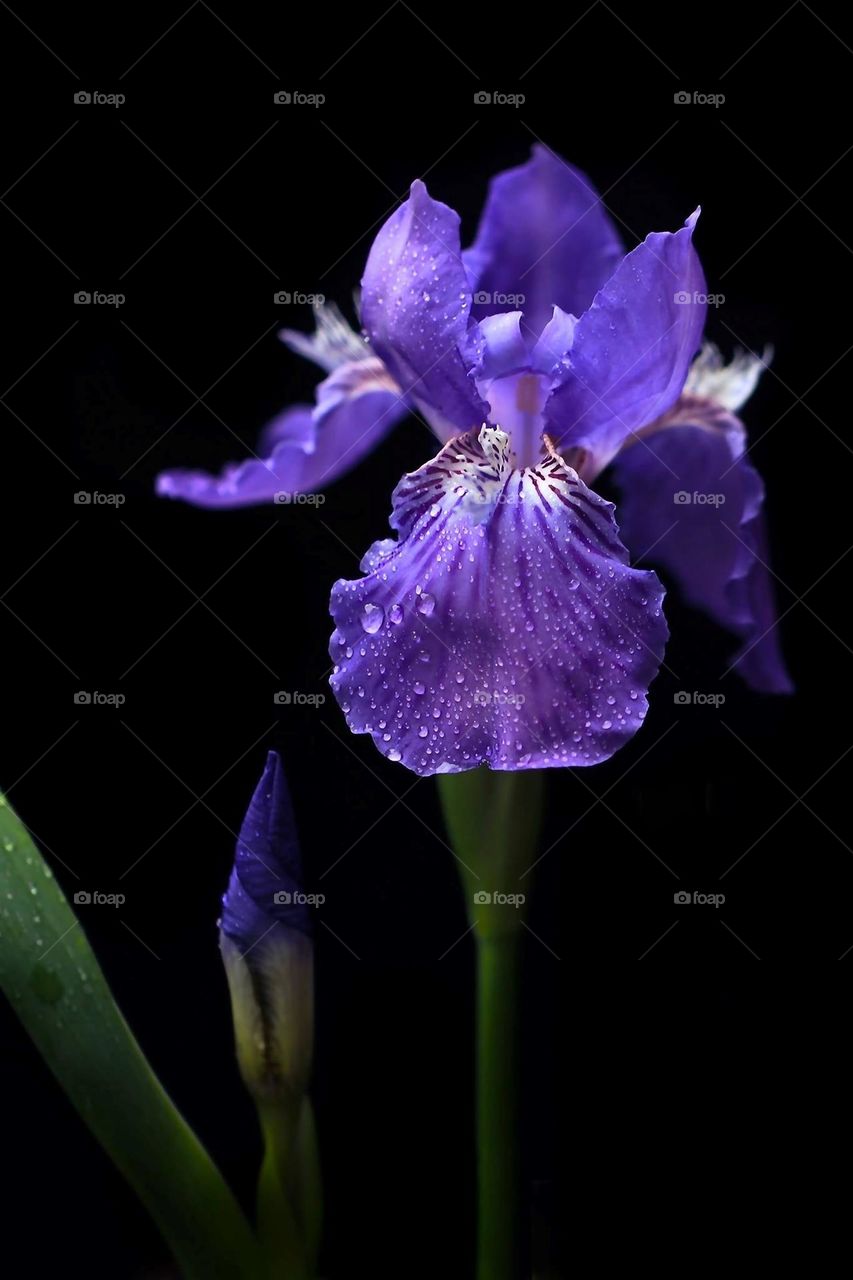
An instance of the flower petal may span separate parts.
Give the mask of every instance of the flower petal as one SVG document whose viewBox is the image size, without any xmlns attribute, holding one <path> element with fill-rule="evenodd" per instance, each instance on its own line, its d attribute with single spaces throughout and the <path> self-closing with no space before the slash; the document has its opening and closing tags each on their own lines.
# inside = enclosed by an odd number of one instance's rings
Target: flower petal
<svg viewBox="0 0 853 1280">
<path fill-rule="evenodd" d="M 706 308 L 705 281 L 691 241 L 698 210 L 677 233 L 654 233 L 623 259 L 611 279 L 598 293 L 590 309 L 577 321 L 567 368 L 559 377 L 544 409 L 551 433 L 559 446 L 588 449 L 599 471 L 610 459 L 627 436 L 664 414 L 681 394 L 692 358 L 700 343 Z"/>
<path fill-rule="evenodd" d="M 382 363 L 374 357 L 340 365 L 317 389 L 317 407 L 303 405 L 287 409 L 264 428 L 259 443 L 259 456 L 226 467 L 219 476 L 205 472 L 179 469 L 162 473 L 157 480 L 157 494 L 181 499 L 204 508 L 233 508 L 274 500 L 286 501 L 296 494 L 312 492 L 326 487 L 364 458 L 409 410 Z"/>
<path fill-rule="evenodd" d="M 529 162 L 493 177 L 474 243 L 466 253 L 465 260 L 476 279 L 476 289 L 498 298 L 522 294 L 524 311 L 526 325 L 537 335 L 548 321 L 554 304 L 578 315 L 589 306 L 597 290 L 608 280 L 624 252 L 618 233 L 588 178 L 542 145 L 534 145 Z M 506 308 L 504 303 L 491 301 L 477 305 L 476 313 L 483 316 Z"/>
<path fill-rule="evenodd" d="M 279 756 L 272 750 L 268 755 L 265 768 L 241 826 L 232 874 L 222 904 L 221 931 L 246 951 L 275 928 L 286 927 L 310 936 L 313 930 L 309 907 L 302 900 L 302 866 L 291 801 Z"/>
<path fill-rule="evenodd" d="M 369 732 L 384 755 L 423 775 L 466 770 L 485 763 L 499 770 L 594 764 L 610 756 L 638 730 L 646 710 L 646 689 L 659 668 L 666 637 L 661 586 L 654 574 L 630 569 L 612 517 L 612 506 L 593 494 L 557 456 L 524 471 L 509 469 L 507 436 L 488 426 L 449 442 L 434 460 L 399 482 L 391 522 L 400 540 L 377 543 L 367 558 L 365 578 L 335 583 L 330 606 L 335 625 L 330 648 L 336 667 L 330 682 L 354 732 Z"/>
<path fill-rule="evenodd" d="M 627 445 L 613 461 L 613 475 L 623 495 L 618 507 L 620 531 L 633 556 L 660 566 L 671 574 L 686 600 L 742 639 L 742 648 L 733 665 L 750 686 L 764 692 L 790 692 L 793 687 L 780 650 L 767 557 L 763 514 L 764 484 L 744 453 L 744 430 L 739 420 L 715 403 L 687 395 L 660 426 Z"/>
<path fill-rule="evenodd" d="M 364 338 L 351 327 L 335 303 L 313 303 L 315 331 L 310 335 L 298 330 L 283 329 L 279 331 L 278 336 L 282 342 L 292 350 L 329 372 L 346 363 L 363 359 L 367 349 Z"/>
<path fill-rule="evenodd" d="M 488 410 L 478 395 L 471 373 L 472 364 L 469 335 L 471 324 L 471 291 L 460 252 L 458 215 L 445 205 L 431 199 L 422 181 L 412 184 L 410 197 L 384 224 L 372 246 L 362 282 L 362 318 L 372 346 L 403 390 L 464 431 L 484 419 Z"/>
<path fill-rule="evenodd" d="M 521 329 L 522 311 L 511 311 L 486 317 L 471 329 L 469 348 L 471 354 L 473 375 L 478 379 L 494 379 L 529 369 L 531 361 L 531 353 Z"/>
</svg>

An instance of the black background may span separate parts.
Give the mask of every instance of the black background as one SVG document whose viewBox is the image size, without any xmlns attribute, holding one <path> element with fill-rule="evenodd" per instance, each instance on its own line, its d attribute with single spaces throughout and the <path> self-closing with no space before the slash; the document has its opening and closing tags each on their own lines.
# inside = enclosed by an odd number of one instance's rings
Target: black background
<svg viewBox="0 0 853 1280">
<path fill-rule="evenodd" d="M 319 1014 L 316 1087 L 328 1196 L 326 1275 L 465 1276 L 471 1247 L 471 947 L 464 912 L 431 780 L 417 781 L 348 732 L 331 696 L 321 708 L 274 705 L 276 689 L 327 694 L 328 589 L 385 530 L 392 485 L 435 450 L 427 431 L 408 419 L 375 456 L 329 490 L 324 505 L 208 513 L 152 496 L 158 470 L 238 459 L 282 405 L 310 398 L 318 373 L 276 341 L 276 327 L 310 328 L 310 309 L 273 305 L 274 291 L 319 292 L 347 307 L 375 230 L 416 175 L 459 212 L 469 241 L 491 172 L 522 162 L 537 137 L 591 175 L 632 248 L 649 230 L 674 229 L 701 202 L 698 244 L 711 290 L 726 295 L 708 330 L 724 350 L 773 342 L 777 358 L 744 413 L 765 480 L 783 643 L 798 692 L 791 698 L 758 697 L 727 675 L 730 640 L 668 596 L 671 641 L 644 729 L 620 755 L 591 772 L 554 772 L 527 936 L 525 1029 L 526 1189 L 545 1205 L 544 1249 L 561 1270 L 566 1179 L 581 1157 L 566 1136 L 581 1115 L 608 1114 L 591 1085 L 607 1056 L 617 1098 L 639 1064 L 685 1034 L 718 1045 L 753 1036 L 773 1007 L 754 966 L 774 962 L 798 979 L 818 961 L 851 963 L 853 860 L 844 800 L 850 749 L 849 510 L 850 249 L 848 100 L 853 38 L 837 7 L 716 5 L 703 11 L 598 3 L 511 14 L 410 5 L 291 8 L 198 1 L 195 5 L 28 6 L 24 25 L 4 9 L 4 297 L 11 330 L 4 347 L 2 547 L 4 688 L 0 781 L 70 894 L 80 887 L 127 894 L 122 910 L 84 908 L 84 924 L 123 1009 L 162 1078 L 248 1202 L 258 1153 L 253 1115 L 237 1078 L 215 923 L 240 818 L 270 746 L 283 754 L 302 831 L 308 888 L 326 894 L 317 936 Z M 34 1274 L 50 1276 L 72 1259 L 92 1278 L 169 1275 L 160 1239 L 3 1009 L 8 1236 L 40 1239 Z M 721 909 L 673 906 L 677 887 L 726 893 Z M 677 688 L 724 692 L 722 708 L 673 705 Z M 478 88 L 526 94 L 522 108 L 473 105 Z M 74 306 L 78 289 L 125 294 L 121 308 Z M 123 693 L 123 708 L 74 705 L 77 689 Z M 323 107 L 273 105 L 278 89 L 325 93 Z M 74 105 L 78 89 L 126 94 L 122 107 Z M 77 490 L 124 494 L 123 507 L 74 505 Z M 673 103 L 683 89 L 726 94 L 723 106 Z"/>
</svg>

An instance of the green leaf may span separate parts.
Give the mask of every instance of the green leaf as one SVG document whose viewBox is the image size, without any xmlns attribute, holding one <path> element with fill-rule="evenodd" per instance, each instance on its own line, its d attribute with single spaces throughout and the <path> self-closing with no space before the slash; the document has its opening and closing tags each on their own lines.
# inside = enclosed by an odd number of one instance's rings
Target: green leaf
<svg viewBox="0 0 853 1280">
<path fill-rule="evenodd" d="M 247 1221 L 213 1161 L 161 1086 L 120 1012 L 81 927 L 50 870 L 4 797 L 0 794 L 0 985 L 44 1058 L 75 1107 L 151 1213 L 188 1280 L 255 1280 L 263 1273 L 258 1244 Z"/>
</svg>

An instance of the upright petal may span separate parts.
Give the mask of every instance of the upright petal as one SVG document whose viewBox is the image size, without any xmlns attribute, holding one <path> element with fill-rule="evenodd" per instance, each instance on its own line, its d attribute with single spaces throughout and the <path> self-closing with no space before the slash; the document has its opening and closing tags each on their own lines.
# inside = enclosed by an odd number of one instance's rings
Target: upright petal
<svg viewBox="0 0 853 1280">
<path fill-rule="evenodd" d="M 658 668 L 666 639 L 661 587 L 654 574 L 630 569 L 612 517 L 612 506 L 594 495 L 556 455 L 534 468 L 510 470 L 507 437 L 500 429 L 485 427 L 449 442 L 434 460 L 402 480 L 395 493 L 391 523 L 400 538 L 376 543 L 363 562 L 366 577 L 335 584 L 330 607 L 335 624 L 330 651 L 337 666 L 330 682 L 354 732 L 370 733 L 381 752 L 421 775 L 467 770 L 482 764 L 501 770 L 594 764 L 610 756 L 638 730 L 646 710 L 646 691 Z"/>
<path fill-rule="evenodd" d="M 763 513 L 764 484 L 744 453 L 743 425 L 718 403 L 686 395 L 664 421 L 626 446 L 613 461 L 613 475 L 623 496 L 618 506 L 620 531 L 633 557 L 658 565 L 671 574 L 686 601 L 741 638 L 742 646 L 733 666 L 752 687 L 763 692 L 790 692 L 792 687 L 780 648 L 767 555 Z"/>
<path fill-rule="evenodd" d="M 406 395 L 412 396 L 462 431 L 483 420 L 488 412 L 473 383 L 469 331 L 472 324 L 470 286 L 460 252 L 458 215 L 445 205 L 431 199 L 422 181 L 412 184 L 410 197 L 384 224 L 372 246 L 362 282 L 362 319 L 374 350 L 380 356 Z"/>
<path fill-rule="evenodd" d="M 544 146 L 536 144 L 527 163 L 493 177 L 475 240 L 464 258 L 476 280 L 476 291 L 488 295 L 489 301 L 477 301 L 477 314 L 486 315 L 506 309 L 507 304 L 493 299 L 522 294 L 525 301 L 508 304 L 523 307 L 526 325 L 538 335 L 551 316 L 553 304 L 578 315 L 589 306 L 597 290 L 609 279 L 624 251 L 611 219 L 587 177 Z"/>
<path fill-rule="evenodd" d="M 677 233 L 654 233 L 623 259 L 614 274 L 576 324 L 566 369 L 558 376 L 544 411 L 552 434 L 560 446 L 587 449 L 600 471 L 630 434 L 664 414 L 681 394 L 692 358 L 700 343 L 706 309 L 704 276 L 691 240 L 698 212 Z"/>
<path fill-rule="evenodd" d="M 383 364 L 374 356 L 341 365 L 318 386 L 316 407 L 296 406 L 280 414 L 262 430 L 257 455 L 237 464 L 228 464 L 219 475 L 196 470 L 177 469 L 162 473 L 157 480 L 157 494 L 180 499 L 204 508 L 232 508 L 273 501 L 289 502 L 295 495 L 322 490 L 362 460 L 408 411 L 408 406 Z"/>
</svg>

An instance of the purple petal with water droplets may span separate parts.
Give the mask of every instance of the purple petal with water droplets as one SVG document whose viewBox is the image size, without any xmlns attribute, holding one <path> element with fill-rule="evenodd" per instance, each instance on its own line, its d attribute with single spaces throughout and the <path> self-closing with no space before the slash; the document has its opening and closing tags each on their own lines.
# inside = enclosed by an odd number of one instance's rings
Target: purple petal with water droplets
<svg viewBox="0 0 853 1280">
<path fill-rule="evenodd" d="M 451 441 L 432 462 L 402 480 L 395 492 L 391 523 L 400 536 L 396 545 L 385 541 L 371 550 L 365 578 L 335 584 L 330 608 L 336 627 L 329 650 L 337 666 L 330 682 L 353 731 L 369 733 L 382 753 L 421 775 L 470 769 L 484 763 L 499 770 L 594 764 L 609 757 L 637 731 L 645 714 L 647 688 L 659 668 L 667 633 L 661 607 L 663 591 L 655 574 L 632 569 L 617 535 L 611 505 L 594 495 L 557 456 L 523 472 L 509 469 L 506 435 L 489 427 Z"/>
<path fill-rule="evenodd" d="M 413 182 L 410 197 L 384 224 L 372 246 L 362 281 L 361 315 L 373 349 L 384 362 L 406 395 L 411 395 L 463 431 L 486 419 L 487 407 L 479 396 L 470 371 L 477 355 L 471 351 L 471 292 L 460 249 L 458 215 L 445 205 L 431 199 L 422 181 Z"/>
<path fill-rule="evenodd" d="M 361 461 L 409 410 L 381 362 L 374 357 L 341 365 L 317 387 L 317 407 L 297 406 L 284 411 L 264 428 L 258 445 L 259 456 L 226 466 L 219 475 L 197 470 L 178 469 L 162 473 L 157 479 L 157 492 L 162 496 L 179 498 L 204 508 L 231 508 L 273 501 L 276 495 L 284 495 L 280 500 L 326 487 Z"/>
<path fill-rule="evenodd" d="M 657 419 L 675 403 L 683 388 L 692 358 L 700 343 L 706 311 L 705 281 L 692 241 L 698 210 L 677 233 L 654 233 L 626 257 L 575 326 L 568 362 L 544 408 L 549 431 L 560 447 L 587 449 L 599 471 L 613 456 L 627 436 Z"/>
</svg>

